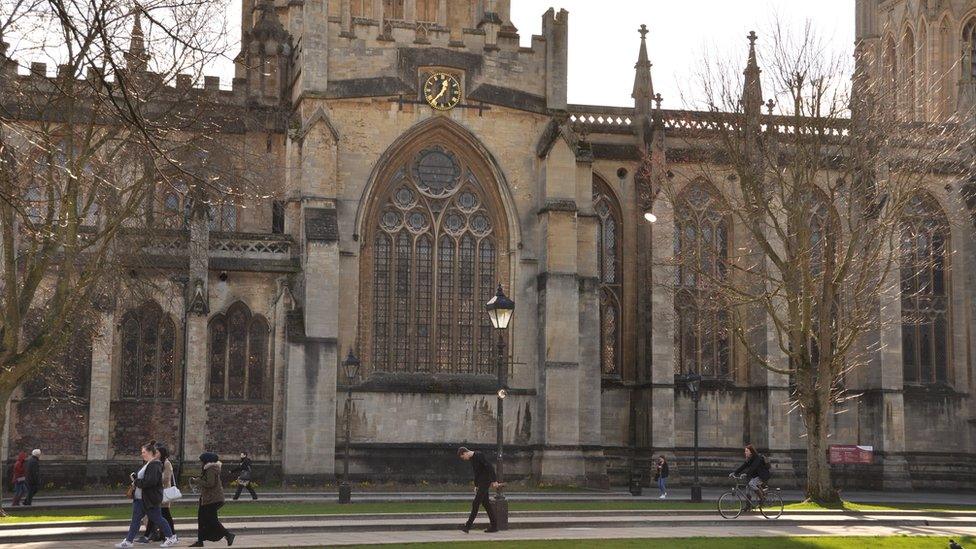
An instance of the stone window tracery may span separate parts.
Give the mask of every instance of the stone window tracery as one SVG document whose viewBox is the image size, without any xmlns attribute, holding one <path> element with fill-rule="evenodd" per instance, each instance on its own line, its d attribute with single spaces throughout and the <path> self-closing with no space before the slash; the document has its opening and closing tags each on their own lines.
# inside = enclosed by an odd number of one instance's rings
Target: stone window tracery
<svg viewBox="0 0 976 549">
<path fill-rule="evenodd" d="M 965 56 L 964 63 L 964 76 L 971 80 L 976 80 L 976 18 L 972 18 L 964 25 L 963 36 L 963 49 Z"/>
<path fill-rule="evenodd" d="M 622 360 L 621 352 L 622 330 L 621 314 L 622 292 L 622 244 L 621 240 L 622 226 L 620 210 L 612 192 L 604 182 L 598 178 L 593 179 L 593 206 L 599 218 L 598 254 L 600 277 L 600 350 L 601 370 L 604 376 L 620 376 Z"/>
<path fill-rule="evenodd" d="M 921 196 L 914 199 L 902 222 L 900 266 L 902 316 L 902 348 L 904 383 L 910 384 L 946 383 L 948 379 L 950 345 L 948 257 L 949 251 L 949 223 L 941 209 L 931 196 Z"/>
<path fill-rule="evenodd" d="M 214 316 L 209 324 L 210 340 L 209 348 L 210 358 L 210 380 L 209 399 L 214 400 L 263 400 L 267 398 L 269 324 L 262 315 L 253 315 L 245 304 L 239 301 L 231 305 L 226 312 Z"/>
<path fill-rule="evenodd" d="M 176 362 L 176 335 L 175 324 L 168 314 L 164 313 L 158 304 L 151 301 L 125 313 L 121 323 L 121 383 L 120 394 L 122 398 L 150 398 L 169 399 L 174 397 L 176 393 L 174 389 Z"/>
<path fill-rule="evenodd" d="M 730 375 L 730 352 L 729 319 L 716 285 L 727 277 L 730 220 L 727 209 L 714 190 L 703 182 L 695 181 L 682 191 L 675 204 L 675 220 L 674 247 L 676 264 L 675 271 L 675 305 L 676 319 L 675 342 L 677 375 L 695 371 L 705 378 L 724 378 Z"/>
<path fill-rule="evenodd" d="M 483 306 L 492 297 L 499 278 L 499 245 L 503 236 L 492 200 L 479 179 L 463 159 L 445 147 L 431 146 L 416 153 L 390 176 L 375 208 L 368 248 L 364 258 L 371 274 L 364 283 L 365 296 L 363 310 L 369 341 L 364 362 L 381 372 L 488 374 L 494 372 L 493 331 Z"/>
</svg>

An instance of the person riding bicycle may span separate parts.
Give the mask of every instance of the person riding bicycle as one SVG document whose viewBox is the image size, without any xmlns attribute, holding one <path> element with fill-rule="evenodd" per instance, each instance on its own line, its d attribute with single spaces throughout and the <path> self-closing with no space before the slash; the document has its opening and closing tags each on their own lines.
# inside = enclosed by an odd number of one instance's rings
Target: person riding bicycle
<svg viewBox="0 0 976 549">
<path fill-rule="evenodd" d="M 752 507 L 752 495 L 756 495 L 761 502 L 763 496 L 761 488 L 761 484 L 766 482 L 770 479 L 771 475 L 769 464 L 767 459 L 756 451 L 753 445 L 749 444 L 744 449 L 744 453 L 746 460 L 737 470 L 729 475 L 731 477 L 742 475 L 749 479 L 746 492 L 747 502 L 747 510 Z"/>
</svg>

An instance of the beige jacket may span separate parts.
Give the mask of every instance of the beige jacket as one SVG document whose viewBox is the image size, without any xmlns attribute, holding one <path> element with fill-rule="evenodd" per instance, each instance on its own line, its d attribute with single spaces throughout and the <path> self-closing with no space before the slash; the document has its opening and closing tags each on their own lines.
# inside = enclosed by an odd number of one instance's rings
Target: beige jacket
<svg viewBox="0 0 976 549">
<path fill-rule="evenodd" d="M 162 484 L 163 489 L 165 489 L 173 486 L 174 474 L 174 470 L 171 463 L 168 459 L 163 463 Z M 164 508 L 169 508 L 172 502 L 164 502 L 160 506 Z"/>
</svg>

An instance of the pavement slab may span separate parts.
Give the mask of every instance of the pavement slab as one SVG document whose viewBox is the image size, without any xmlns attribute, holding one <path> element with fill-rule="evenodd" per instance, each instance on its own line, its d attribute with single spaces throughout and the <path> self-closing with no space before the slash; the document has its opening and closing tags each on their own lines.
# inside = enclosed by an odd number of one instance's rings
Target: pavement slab
<svg viewBox="0 0 976 549">
<path fill-rule="evenodd" d="M 373 532 L 252 534 L 240 533 L 234 547 L 330 547 L 350 545 L 393 545 L 409 543 L 523 540 L 587 540 L 636 538 L 641 539 L 695 537 L 766 537 L 789 536 L 884 536 L 898 535 L 919 536 L 947 536 L 976 535 L 976 527 L 894 526 L 859 525 L 832 526 L 771 524 L 760 526 L 730 526 L 673 527 L 661 526 L 606 528 L 552 528 L 525 530 L 511 530 L 490 534 L 474 531 L 470 534 L 454 531 Z M 37 549 L 86 549 L 98 547 L 112 547 L 122 536 L 99 539 L 8 544 L 0 543 L 0 548 Z M 207 547 L 224 547 L 223 542 L 207 543 Z M 186 538 L 180 546 L 187 546 L 192 540 Z"/>
</svg>

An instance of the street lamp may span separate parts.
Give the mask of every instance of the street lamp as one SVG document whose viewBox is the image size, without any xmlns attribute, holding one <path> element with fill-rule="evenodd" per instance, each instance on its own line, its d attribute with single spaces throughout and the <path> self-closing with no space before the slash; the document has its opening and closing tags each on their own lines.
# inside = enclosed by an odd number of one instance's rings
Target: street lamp
<svg viewBox="0 0 976 549">
<path fill-rule="evenodd" d="M 342 363 L 343 371 L 346 377 L 347 389 L 347 396 L 345 404 L 345 446 L 342 481 L 339 486 L 339 503 L 350 503 L 351 499 L 351 487 L 349 483 L 349 467 L 351 410 L 352 388 L 354 382 L 358 377 L 361 363 L 350 348 L 347 356 Z"/>
<path fill-rule="evenodd" d="M 498 378 L 496 432 L 497 456 L 497 482 L 499 483 L 493 504 L 495 511 L 497 525 L 498 529 L 507 529 L 508 520 L 507 503 L 502 493 L 503 473 L 503 426 L 504 400 L 507 396 L 507 362 L 505 356 L 505 340 L 504 335 L 512 318 L 515 307 L 515 303 L 504 294 L 500 283 L 495 296 L 487 302 L 485 308 L 492 324 L 498 333 L 497 346 L 497 374 Z"/>
<path fill-rule="evenodd" d="M 655 223 L 657 220 L 657 216 L 649 210 L 644 213 L 644 218 L 647 222 L 651 223 Z"/>
<path fill-rule="evenodd" d="M 698 373 L 692 372 L 679 377 L 679 381 L 685 383 L 694 403 L 694 476 L 693 483 L 691 487 L 691 502 L 701 502 L 702 500 L 699 472 L 699 410 L 700 392 L 699 392 L 701 377 Z"/>
</svg>

